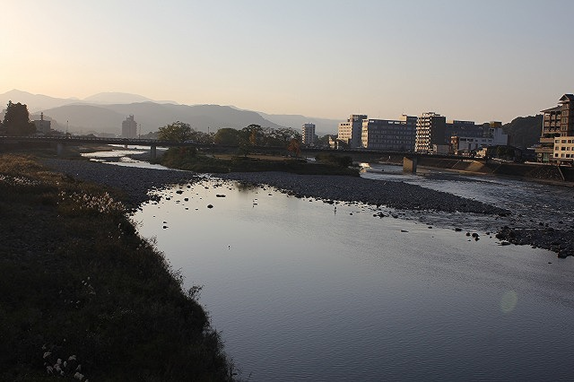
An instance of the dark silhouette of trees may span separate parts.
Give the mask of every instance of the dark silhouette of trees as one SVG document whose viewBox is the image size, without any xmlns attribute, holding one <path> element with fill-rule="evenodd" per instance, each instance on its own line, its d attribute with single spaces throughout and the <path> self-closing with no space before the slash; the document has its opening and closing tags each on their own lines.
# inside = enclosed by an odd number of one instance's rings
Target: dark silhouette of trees
<svg viewBox="0 0 574 382">
<path fill-rule="evenodd" d="M 213 139 L 216 144 L 224 145 L 237 146 L 241 143 L 241 134 L 239 130 L 232 128 L 220 128 L 214 135 Z"/>
<path fill-rule="evenodd" d="M 173 123 L 159 128 L 158 131 L 158 138 L 159 140 L 180 142 L 184 142 L 192 139 L 192 130 L 189 124 L 178 121 Z"/>
<path fill-rule="evenodd" d="M 300 143 L 298 139 L 296 138 L 292 138 L 287 147 L 287 150 L 297 157 L 299 157 L 299 156 L 301 152 L 300 147 Z"/>
<path fill-rule="evenodd" d="M 36 132 L 35 125 L 30 120 L 27 105 L 19 103 L 14 104 L 9 100 L 3 122 L 3 127 L 7 135 L 30 135 Z"/>
</svg>

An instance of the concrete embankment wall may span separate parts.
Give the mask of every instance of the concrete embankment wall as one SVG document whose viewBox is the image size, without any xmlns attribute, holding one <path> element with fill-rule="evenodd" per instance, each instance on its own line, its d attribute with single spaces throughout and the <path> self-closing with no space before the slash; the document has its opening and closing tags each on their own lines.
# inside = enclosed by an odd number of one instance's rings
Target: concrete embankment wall
<svg viewBox="0 0 574 382">
<path fill-rule="evenodd" d="M 488 174 L 510 176 L 529 179 L 544 180 L 562 182 L 574 182 L 574 168 L 570 167 L 548 165 L 524 164 L 490 161 L 489 162 L 466 159 L 461 160 L 449 158 L 440 158 L 420 157 L 418 163 L 418 167 L 439 168 L 479 174 Z"/>
</svg>

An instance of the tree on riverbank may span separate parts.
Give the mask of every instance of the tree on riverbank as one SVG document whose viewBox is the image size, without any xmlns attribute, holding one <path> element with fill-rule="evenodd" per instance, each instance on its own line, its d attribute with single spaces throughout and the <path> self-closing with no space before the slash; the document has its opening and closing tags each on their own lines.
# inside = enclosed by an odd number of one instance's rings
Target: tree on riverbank
<svg viewBox="0 0 574 382">
<path fill-rule="evenodd" d="M 30 120 L 27 105 L 19 103 L 14 104 L 9 100 L 2 124 L 5 134 L 10 135 L 30 135 L 36 132 L 35 125 Z"/>
<path fill-rule="evenodd" d="M 189 124 L 178 121 L 159 128 L 158 131 L 158 139 L 165 141 L 184 142 L 190 140 L 192 136 L 192 130 Z"/>
</svg>

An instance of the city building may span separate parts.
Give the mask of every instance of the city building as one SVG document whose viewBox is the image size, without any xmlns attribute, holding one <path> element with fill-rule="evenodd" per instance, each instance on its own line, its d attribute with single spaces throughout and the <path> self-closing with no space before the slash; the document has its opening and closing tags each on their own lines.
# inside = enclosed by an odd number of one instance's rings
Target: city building
<svg viewBox="0 0 574 382">
<path fill-rule="evenodd" d="M 509 136 L 502 131 L 502 122 L 489 122 L 470 130 L 464 131 L 467 133 L 472 133 L 468 135 L 452 135 L 450 140 L 453 153 L 464 155 L 469 155 L 487 147 L 496 146 L 506 146 L 509 142 Z M 459 130 L 458 134 L 462 134 L 463 132 Z"/>
<path fill-rule="evenodd" d="M 40 120 L 34 120 L 33 122 L 36 128 L 36 133 L 45 134 L 46 134 L 50 133 L 51 129 L 51 121 L 49 120 L 45 120 L 44 118 L 43 111 L 40 116 Z"/>
<path fill-rule="evenodd" d="M 563 162 L 572 163 L 574 160 L 574 136 L 562 136 L 554 138 L 553 155 L 553 160 L 559 163 L 565 163 Z"/>
<path fill-rule="evenodd" d="M 130 116 L 126 118 L 126 120 L 122 122 L 122 132 L 121 136 L 125 138 L 137 138 L 138 134 L 137 133 L 137 123 L 134 119 L 134 115 L 130 115 Z"/>
<path fill-rule="evenodd" d="M 474 121 L 451 120 L 447 122 L 445 126 L 445 138 L 446 142 L 449 142 L 452 136 L 478 137 L 483 137 L 483 127 L 476 125 Z"/>
<path fill-rule="evenodd" d="M 316 126 L 312 123 L 306 123 L 302 125 L 302 143 L 305 145 L 313 145 L 315 142 L 315 136 L 316 138 L 315 130 Z"/>
<path fill-rule="evenodd" d="M 549 162 L 561 158 L 562 152 L 562 147 L 568 147 L 562 145 L 558 151 L 555 150 L 556 138 L 561 136 L 560 145 L 565 137 L 574 137 L 574 94 L 564 94 L 559 101 L 559 105 L 548 109 L 542 110 L 543 116 L 543 123 L 541 132 L 540 143 L 535 149 L 538 162 Z"/>
<path fill-rule="evenodd" d="M 419 153 L 433 153 L 433 145 L 441 145 L 450 144 L 446 137 L 446 118 L 434 112 L 425 112 L 417 120 L 416 126 L 415 147 L 415 151 Z"/>
<path fill-rule="evenodd" d="M 362 147 L 368 149 L 408 152 L 412 152 L 414 150 L 416 131 L 417 117 L 404 115 L 398 120 L 388 120 L 367 118 L 362 120 L 362 132 L 361 139 Z"/>
<path fill-rule="evenodd" d="M 361 146 L 362 126 L 363 120 L 367 119 L 367 115 L 356 115 L 352 114 L 346 122 L 339 123 L 338 130 L 337 141 L 342 143 L 349 148 L 360 148 Z"/>
</svg>

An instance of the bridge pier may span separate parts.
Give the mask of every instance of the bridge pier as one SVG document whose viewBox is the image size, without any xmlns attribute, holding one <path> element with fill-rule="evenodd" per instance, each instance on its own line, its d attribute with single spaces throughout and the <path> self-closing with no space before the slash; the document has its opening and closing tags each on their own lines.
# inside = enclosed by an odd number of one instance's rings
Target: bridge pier
<svg viewBox="0 0 574 382">
<path fill-rule="evenodd" d="M 414 156 L 411 158 L 407 157 L 403 157 L 403 172 L 406 173 L 416 173 L 417 169 L 418 159 L 418 157 Z"/>
<path fill-rule="evenodd" d="M 157 149 L 155 145 L 151 145 L 150 148 L 150 161 L 152 161 L 156 159 L 157 157 Z"/>
</svg>

